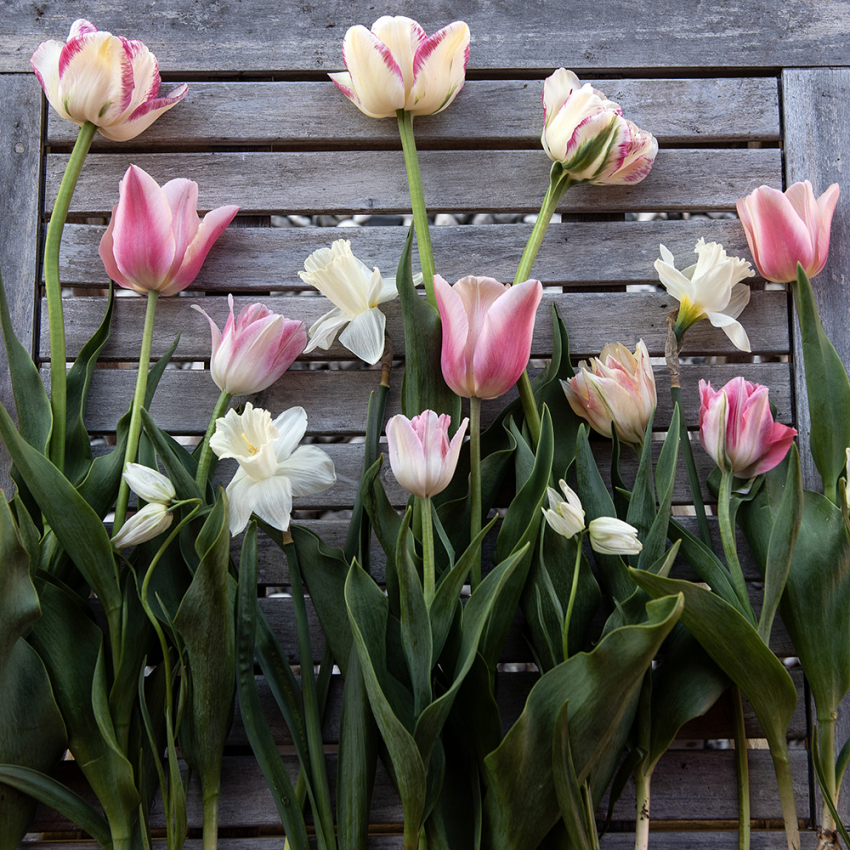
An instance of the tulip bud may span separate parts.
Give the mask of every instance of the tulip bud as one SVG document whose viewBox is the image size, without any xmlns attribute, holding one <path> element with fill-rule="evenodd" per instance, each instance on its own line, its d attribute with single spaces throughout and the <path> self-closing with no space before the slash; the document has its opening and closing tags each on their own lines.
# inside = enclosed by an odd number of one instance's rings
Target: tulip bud
<svg viewBox="0 0 850 850">
<path fill-rule="evenodd" d="M 172 523 L 173 515 L 164 504 L 154 501 L 146 505 L 125 523 L 120 530 L 112 539 L 113 546 L 118 550 L 140 544 L 154 538 L 168 529 Z"/>
<path fill-rule="evenodd" d="M 850 446 L 846 450 L 845 484 L 845 503 L 849 511 L 850 509 Z"/>
<path fill-rule="evenodd" d="M 580 361 L 577 375 L 567 381 L 560 381 L 573 412 L 587 420 L 593 429 L 607 437 L 612 437 L 612 423 L 620 440 L 635 446 L 642 446 L 647 428 L 656 404 L 656 390 L 654 376 L 645 344 L 640 340 L 633 354 L 620 343 L 606 345 L 598 358 L 594 358 L 589 362 Z"/>
<path fill-rule="evenodd" d="M 549 502 L 549 509 L 541 508 L 547 523 L 555 532 L 568 539 L 583 531 L 585 527 L 584 519 L 585 513 L 578 495 L 561 479 L 559 485 L 564 494 L 566 501 L 562 501 L 557 491 L 552 488 L 546 488 Z"/>
<path fill-rule="evenodd" d="M 176 498 L 176 491 L 170 479 L 156 470 L 138 463 L 127 462 L 123 476 L 129 486 L 139 497 L 148 502 L 154 502 L 167 505 Z"/>
<path fill-rule="evenodd" d="M 742 479 L 751 479 L 772 469 L 784 459 L 797 433 L 796 429 L 774 422 L 770 409 L 767 387 L 749 382 L 739 376 L 733 379 L 718 392 L 702 379 L 699 384 L 701 403 L 699 417 L 700 438 L 702 445 L 721 470 Z"/>
<path fill-rule="evenodd" d="M 402 487 L 419 498 L 427 498 L 443 491 L 451 481 L 455 471 L 468 420 L 464 419 L 450 442 L 448 436 L 451 419 L 447 414 L 439 415 L 430 409 L 410 419 L 400 414 L 389 419 L 386 426 L 390 463 L 394 476 Z"/>
<path fill-rule="evenodd" d="M 637 529 L 625 522 L 616 518 L 606 516 L 593 519 L 588 527 L 588 531 L 592 549 L 600 554 L 609 555 L 624 555 L 639 554 L 642 550 L 642 544 L 637 537 L 638 533 Z"/>
<path fill-rule="evenodd" d="M 828 257 L 831 223 L 839 195 L 839 184 L 832 184 L 816 201 L 810 181 L 794 183 L 784 192 L 765 186 L 760 187 L 748 196 L 737 201 L 737 208 L 755 264 L 764 278 L 771 281 L 788 283 L 797 279 L 797 263 L 801 264 L 809 277 L 814 277 L 823 269 Z"/>
<path fill-rule="evenodd" d="M 119 185 L 119 202 L 113 209 L 109 225 L 101 240 L 99 252 L 110 278 L 120 286 L 144 294 L 153 289 L 165 296 L 176 294 L 194 281 L 211 247 L 235 216 L 239 208 L 235 206 L 220 207 L 208 213 L 201 222 L 197 214 L 198 187 L 195 182 L 181 178 L 170 181 L 161 188 L 151 176 L 132 164 Z"/>
</svg>

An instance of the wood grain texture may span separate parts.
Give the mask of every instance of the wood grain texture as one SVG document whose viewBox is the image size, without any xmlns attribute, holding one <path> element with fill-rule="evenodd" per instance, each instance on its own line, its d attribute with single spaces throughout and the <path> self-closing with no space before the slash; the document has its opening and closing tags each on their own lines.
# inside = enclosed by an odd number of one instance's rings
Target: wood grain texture
<svg viewBox="0 0 850 850">
<path fill-rule="evenodd" d="M 706 68 L 767 68 L 849 63 L 846 34 L 850 26 L 850 11 L 843 0 L 826 0 L 816 5 L 804 0 L 790 0 L 779 7 L 770 0 L 741 0 L 721 5 L 661 0 L 639 8 L 625 0 L 572 5 L 566 15 L 562 4 L 553 0 L 517 5 L 508 0 L 480 3 L 470 0 L 439 0 L 416 8 L 417 17 L 428 34 L 458 18 L 468 22 L 472 35 L 470 67 L 471 71 L 509 68 L 544 74 L 567 62 L 575 70 Z M 270 0 L 253 0 L 249 6 L 176 0 L 164 8 L 150 0 L 83 0 L 70 9 L 58 0 L 49 0 L 33 5 L 25 0 L 10 0 L 5 5 L 0 72 L 29 71 L 27 60 L 41 40 L 65 38 L 74 17 L 85 16 L 104 29 L 144 41 L 159 59 L 161 69 L 171 73 L 320 73 L 342 69 L 341 43 L 348 25 L 370 25 L 381 14 L 410 14 L 410 5 L 399 0 L 393 0 L 377 8 L 368 0 L 332 0 L 320 3 L 281 4 Z"/>
<path fill-rule="evenodd" d="M 407 179 L 401 151 L 347 153 L 343 162 L 337 152 L 130 154 L 91 154 L 80 178 L 71 206 L 71 215 L 106 215 L 117 201 L 119 182 L 132 162 L 149 173 L 161 184 L 178 177 L 189 177 L 200 185 L 199 207 L 204 210 L 236 202 L 245 214 L 288 213 L 402 213 L 410 209 Z M 569 191 L 559 207 L 560 211 L 587 213 L 631 211 L 733 211 L 737 200 L 764 183 L 778 183 L 782 176 L 779 149 L 703 150 L 660 150 L 651 174 L 637 186 L 606 186 L 580 185 Z M 537 213 L 547 185 L 551 162 L 542 151 L 425 151 L 419 156 L 428 212 L 503 211 Z M 51 154 L 47 160 L 45 206 L 52 209 L 68 156 Z"/>
<path fill-rule="evenodd" d="M 400 148 L 396 122 L 372 120 L 346 102 L 332 82 L 191 82 L 188 97 L 133 141 L 116 144 L 97 134 L 93 150 L 152 150 L 233 145 L 271 145 L 278 149 Z M 621 106 L 628 118 L 657 137 L 661 144 L 774 141 L 779 138 L 778 86 L 775 78 L 588 80 Z M 417 147 L 539 148 L 543 120 L 542 97 L 543 80 L 483 80 L 467 82 L 457 106 L 415 124 Z M 76 127 L 50 110 L 48 124 L 48 145 L 72 146 L 76 137 Z M 245 114 L 262 116 L 262 121 L 245 121 Z"/>
<path fill-rule="evenodd" d="M 18 338 L 28 350 L 33 351 L 36 318 L 34 314 L 38 259 L 40 174 L 42 122 L 42 101 L 40 88 L 34 77 L 0 76 L 0 100 L 2 115 L 0 126 L 0 177 L 2 184 L 0 195 L 0 269 L 7 294 L 13 327 Z M 5 349 L 0 338 L 0 402 L 14 415 L 14 405 Z M 0 488 L 10 499 L 15 489 L 8 475 L 11 461 L 4 445 L 0 441 Z"/>
</svg>

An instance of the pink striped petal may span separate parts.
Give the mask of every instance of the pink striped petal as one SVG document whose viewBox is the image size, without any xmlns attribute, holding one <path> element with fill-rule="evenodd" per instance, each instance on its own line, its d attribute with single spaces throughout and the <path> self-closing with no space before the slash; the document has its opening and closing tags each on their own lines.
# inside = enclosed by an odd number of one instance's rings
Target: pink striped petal
<svg viewBox="0 0 850 850">
<path fill-rule="evenodd" d="M 179 178 L 170 181 L 161 188 L 168 202 L 172 215 L 172 221 L 171 230 L 175 245 L 175 258 L 169 271 L 168 277 L 173 278 L 177 273 L 182 263 L 187 249 L 195 237 L 200 225 L 200 220 L 197 214 L 198 187 L 196 182 L 183 178 Z"/>
<path fill-rule="evenodd" d="M 457 395 L 468 398 L 474 395 L 475 386 L 471 368 L 467 367 L 466 351 L 470 328 L 466 310 L 460 295 L 439 275 L 434 275 L 434 289 L 442 325 L 441 367 L 444 379 L 449 386 Z"/>
<path fill-rule="evenodd" d="M 426 35 L 423 29 L 415 20 L 402 16 L 383 16 L 372 24 L 371 32 L 388 49 L 400 71 L 404 80 L 405 98 L 409 100 L 409 94 L 413 86 L 415 77 L 414 64 L 414 58 L 419 47 L 426 39 Z"/>
<path fill-rule="evenodd" d="M 449 106 L 463 87 L 469 56 L 470 33 L 466 23 L 458 21 L 445 27 L 422 42 L 417 49 L 413 64 L 414 83 L 407 97 L 406 108 L 414 115 L 425 115 L 436 114 Z"/>
<path fill-rule="evenodd" d="M 376 36 L 362 25 L 349 28 L 343 43 L 343 61 L 350 74 L 356 105 L 371 118 L 394 117 L 398 109 L 405 108 L 405 85 L 404 76 L 388 47 Z"/>
<path fill-rule="evenodd" d="M 111 126 L 100 126 L 99 130 L 101 134 L 113 141 L 126 141 L 136 137 L 156 121 L 158 117 L 178 103 L 184 98 L 188 90 L 188 84 L 182 84 L 170 92 L 168 96 L 153 99 L 140 104 L 127 119 Z"/>
<path fill-rule="evenodd" d="M 31 57 L 30 62 L 32 68 L 43 89 L 46 96 L 52 107 L 64 117 L 68 117 L 63 108 L 59 96 L 59 73 L 58 69 L 59 59 L 65 44 L 54 40 L 41 43 Z"/>
<path fill-rule="evenodd" d="M 73 23 L 69 32 L 68 41 L 79 36 L 98 32 L 97 28 L 86 19 L 76 19 Z"/>
<path fill-rule="evenodd" d="M 123 275 L 114 258 L 114 247 L 113 234 L 117 205 L 112 211 L 110 222 L 101 240 L 99 247 L 99 253 L 110 279 L 123 288 L 134 290 L 143 294 L 147 291 L 143 288 L 138 286 Z"/>
<path fill-rule="evenodd" d="M 815 257 L 812 267 L 806 271 L 810 277 L 817 275 L 824 267 L 828 258 L 832 218 L 839 198 L 839 184 L 832 184 L 817 200 L 819 215 L 818 227 L 815 239 Z"/>
</svg>

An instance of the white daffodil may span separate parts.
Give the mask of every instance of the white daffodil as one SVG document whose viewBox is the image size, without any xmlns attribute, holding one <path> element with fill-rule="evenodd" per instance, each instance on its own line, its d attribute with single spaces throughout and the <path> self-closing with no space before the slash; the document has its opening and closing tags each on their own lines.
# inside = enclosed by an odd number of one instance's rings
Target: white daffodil
<svg viewBox="0 0 850 850">
<path fill-rule="evenodd" d="M 642 550 L 642 543 L 637 539 L 638 532 L 636 528 L 621 520 L 611 517 L 600 517 L 591 521 L 588 527 L 588 531 L 592 549 L 600 554 L 617 555 L 639 554 Z"/>
<path fill-rule="evenodd" d="M 549 509 L 541 508 L 548 524 L 554 531 L 568 539 L 583 531 L 585 527 L 584 519 L 585 513 L 578 495 L 568 486 L 564 480 L 560 480 L 559 485 L 567 501 L 563 501 L 557 491 L 552 488 L 546 488 L 549 501 Z"/>
<path fill-rule="evenodd" d="M 695 246 L 698 262 L 680 271 L 675 268 L 673 255 L 664 245 L 660 246 L 661 257 L 654 265 L 662 283 L 670 294 L 681 303 L 676 324 L 679 330 L 683 331 L 702 318 L 708 318 L 711 324 L 722 329 L 737 348 L 748 353 L 751 349 L 747 334 L 737 319 L 750 300 L 750 287 L 739 282 L 755 275 L 750 263 L 737 257 L 728 257 L 721 244 L 712 242 L 707 244 L 702 237 Z"/>
<path fill-rule="evenodd" d="M 239 462 L 239 468 L 227 488 L 229 504 L 229 522 L 231 534 L 236 535 L 244 529 L 253 513 L 275 528 L 283 531 L 288 530 L 293 499 L 324 491 L 336 481 L 333 463 L 327 454 L 314 445 L 298 446 L 306 431 L 307 415 L 303 408 L 295 407 L 283 412 L 272 422 L 270 413 L 246 403 L 242 415 L 231 409 L 225 417 L 217 419 L 215 431 L 209 445 L 219 458 L 234 458 Z"/>
<path fill-rule="evenodd" d="M 378 268 L 370 271 L 367 266 L 354 256 L 348 240 L 337 240 L 328 248 L 318 249 L 305 260 L 305 270 L 298 273 L 302 280 L 315 287 L 336 306 L 318 319 L 309 330 L 310 340 L 305 349 L 305 354 L 318 347 L 327 350 L 341 330 L 340 342 L 357 357 L 373 365 L 379 361 L 383 353 L 386 320 L 378 305 L 397 297 L 395 279 L 383 279 Z"/>
</svg>

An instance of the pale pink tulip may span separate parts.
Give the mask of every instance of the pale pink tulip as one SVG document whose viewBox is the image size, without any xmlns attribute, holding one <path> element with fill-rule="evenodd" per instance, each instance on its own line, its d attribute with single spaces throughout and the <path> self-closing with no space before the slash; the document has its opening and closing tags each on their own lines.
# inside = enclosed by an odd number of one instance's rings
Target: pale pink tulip
<svg viewBox="0 0 850 850">
<path fill-rule="evenodd" d="M 395 478 L 402 487 L 417 497 L 427 498 L 443 491 L 449 484 L 455 471 L 468 420 L 464 419 L 450 442 L 448 436 L 451 419 L 447 414 L 439 415 L 431 410 L 426 410 L 411 420 L 400 414 L 389 419 L 386 426 L 390 463 Z"/>
<path fill-rule="evenodd" d="M 80 19 L 73 23 L 66 44 L 52 40 L 41 43 L 30 59 L 31 65 L 51 105 L 60 116 L 81 126 L 88 121 L 96 125 L 102 135 L 114 141 L 124 141 L 134 138 L 183 98 L 188 88 L 185 84 L 178 86 L 165 97 L 157 97 L 161 82 L 155 57 L 142 42 L 113 36 L 108 32 L 100 32 L 88 21 Z"/>
<path fill-rule="evenodd" d="M 797 433 L 795 429 L 774 421 L 770 410 L 767 387 L 749 382 L 740 376 L 733 379 L 720 390 L 715 390 L 702 379 L 699 385 L 701 401 L 699 416 L 700 439 L 704 448 L 722 471 L 732 473 L 738 478 L 749 479 L 773 469 L 784 459 Z"/>
<path fill-rule="evenodd" d="M 228 295 L 230 313 L 223 332 L 203 309 L 196 305 L 192 308 L 205 315 L 209 322 L 212 336 L 211 377 L 219 389 L 231 395 L 249 395 L 262 391 L 278 380 L 305 348 L 307 337 L 303 322 L 286 318 L 282 315 L 274 313 L 260 303 L 251 304 L 241 310 L 238 318 L 234 320 L 233 295 Z"/>
<path fill-rule="evenodd" d="M 463 87 L 468 60 L 470 35 L 468 26 L 463 21 L 456 21 L 428 37 L 417 22 L 407 17 L 384 16 L 374 22 L 371 31 L 360 25 L 349 28 L 343 41 L 343 61 L 348 71 L 329 75 L 338 88 L 366 115 L 376 118 L 394 117 L 400 108 L 415 116 L 435 114 L 448 107 Z"/>
<path fill-rule="evenodd" d="M 119 286 L 144 293 L 152 289 L 167 297 L 184 289 L 194 281 L 211 247 L 240 209 L 236 206 L 226 206 L 210 211 L 201 222 L 197 214 L 198 187 L 195 182 L 182 178 L 171 180 L 161 188 L 151 176 L 132 164 L 119 184 L 119 204 L 113 208 L 111 221 L 100 243 L 99 252 L 109 275 Z"/>
<path fill-rule="evenodd" d="M 755 264 L 765 279 L 776 282 L 791 282 L 797 279 L 797 263 L 801 264 L 810 278 L 818 274 L 823 268 L 828 258 L 831 222 L 839 195 L 839 184 L 833 184 L 816 200 L 810 181 L 795 183 L 784 192 L 763 185 L 748 196 L 737 201 L 737 208 Z"/>
<path fill-rule="evenodd" d="M 442 344 L 441 365 L 445 382 L 458 396 L 491 399 L 503 395 L 514 385 L 526 367 L 529 358 L 536 312 L 542 296 L 542 286 L 539 280 L 529 280 L 510 287 L 488 277 L 466 276 L 451 286 L 439 275 L 434 275 L 434 289 L 442 323 Z"/>
</svg>

